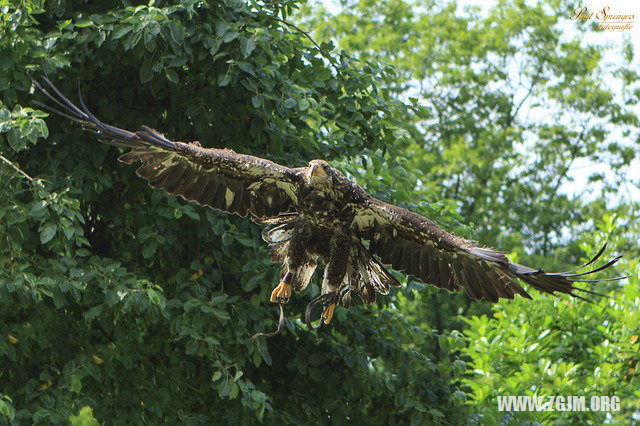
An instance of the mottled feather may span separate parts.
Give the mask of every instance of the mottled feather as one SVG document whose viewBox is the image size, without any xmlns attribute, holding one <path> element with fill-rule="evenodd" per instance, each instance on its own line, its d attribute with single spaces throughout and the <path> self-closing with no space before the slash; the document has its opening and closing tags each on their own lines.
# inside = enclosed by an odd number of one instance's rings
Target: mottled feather
<svg viewBox="0 0 640 426">
<path fill-rule="evenodd" d="M 581 273 L 575 272 L 591 264 L 603 254 L 604 248 L 591 260 L 581 267 L 570 271 L 552 273 L 510 262 L 502 251 L 487 247 L 480 247 L 470 241 L 444 231 L 432 221 L 406 209 L 376 199 L 322 160 L 312 160 L 309 167 L 292 169 L 262 158 L 237 153 L 229 149 L 206 148 L 197 142 L 186 143 L 171 140 L 150 127 L 142 126 L 142 130 L 132 132 L 103 123 L 88 110 L 81 97 L 79 108 L 67 98 L 45 77 L 48 90 L 34 79 L 34 84 L 63 111 L 38 103 L 42 107 L 72 120 L 95 132 L 107 143 L 130 149 L 118 159 L 127 164 L 139 164 L 135 172 L 153 187 L 209 207 L 243 216 L 251 214 L 256 222 L 267 225 L 262 236 L 269 244 L 272 259 L 283 263 L 288 268 L 287 275 L 296 290 L 301 290 L 307 285 L 316 267 L 318 258 L 326 259 L 327 271 L 323 284 L 323 292 L 336 293 L 345 282 L 349 290 L 358 294 L 365 303 L 374 303 L 377 293 L 385 294 L 399 283 L 381 264 L 389 265 L 426 283 L 451 291 L 465 289 L 470 297 L 495 302 L 500 298 L 512 299 L 515 294 L 531 298 L 518 282 L 523 281 L 539 291 L 550 293 L 564 293 L 581 298 L 575 291 L 597 294 L 574 286 L 575 282 L 598 282 L 583 277 L 613 266 L 619 258 L 615 258 L 600 267 Z M 351 297 L 348 293 L 342 303 L 351 304 Z"/>
</svg>

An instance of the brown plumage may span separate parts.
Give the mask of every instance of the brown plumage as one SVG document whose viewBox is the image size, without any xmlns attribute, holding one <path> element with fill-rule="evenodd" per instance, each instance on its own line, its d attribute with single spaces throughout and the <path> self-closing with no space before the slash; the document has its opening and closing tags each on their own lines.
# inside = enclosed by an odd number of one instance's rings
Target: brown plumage
<svg viewBox="0 0 640 426">
<path fill-rule="evenodd" d="M 576 291 L 597 294 L 574 286 L 575 282 L 586 281 L 585 276 L 610 267 L 619 257 L 594 270 L 581 273 L 574 272 L 550 273 L 510 262 L 502 251 L 478 246 L 472 242 L 444 231 L 433 222 L 413 212 L 376 199 L 323 160 L 312 160 L 308 167 L 289 168 L 261 158 L 240 154 L 228 149 L 203 148 L 198 142 L 187 143 L 171 141 L 157 131 L 145 126 L 140 131 L 132 132 L 104 124 L 89 112 L 81 98 L 81 108 L 75 106 L 45 77 L 49 90 L 34 80 L 35 85 L 64 111 L 40 104 L 44 108 L 62 115 L 97 133 L 107 143 L 131 149 L 119 160 L 128 164 L 139 163 L 136 173 L 153 187 L 215 209 L 244 216 L 250 215 L 255 222 L 266 225 L 262 237 L 269 245 L 272 259 L 283 264 L 281 282 L 272 293 L 271 300 L 281 302 L 289 298 L 292 290 L 301 291 L 306 287 L 319 262 L 325 263 L 322 294 L 318 300 L 324 307 L 322 316 L 325 323 L 329 322 L 338 300 L 348 307 L 353 301 L 352 294 L 357 294 L 367 305 L 376 301 L 376 293 L 388 294 L 390 287 L 401 285 L 382 265 L 388 265 L 421 281 L 451 291 L 465 289 L 470 297 L 495 302 L 500 298 L 512 299 L 516 294 L 531 298 L 517 280 L 522 280 L 537 290 L 552 294 L 558 292 L 582 298 Z M 604 248 L 584 267 L 599 259 Z M 309 315 L 313 302 L 306 311 Z"/>
</svg>

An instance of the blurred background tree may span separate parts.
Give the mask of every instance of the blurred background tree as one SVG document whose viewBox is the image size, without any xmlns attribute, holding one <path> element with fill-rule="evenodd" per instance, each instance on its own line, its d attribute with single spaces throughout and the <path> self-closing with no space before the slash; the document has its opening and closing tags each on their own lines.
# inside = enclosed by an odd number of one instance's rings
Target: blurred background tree
<svg viewBox="0 0 640 426">
<path fill-rule="evenodd" d="M 418 193 L 405 198 L 400 190 L 389 197 L 410 202 L 419 198 L 430 203 L 422 212 L 434 217 L 429 208 L 448 212 L 453 206 L 455 217 L 471 227 L 470 237 L 510 252 L 512 260 L 545 265 L 548 270 L 566 270 L 607 241 L 625 256 L 620 269 L 632 276 L 625 293 L 615 291 L 616 304 L 605 300 L 597 307 L 540 296 L 533 305 L 523 300 L 499 304 L 490 312 L 489 305 L 429 288 L 420 292 L 415 303 L 400 302 L 405 317 L 441 330 L 464 329 L 469 347 L 461 352 L 473 360 L 465 384 L 472 388 L 470 404 L 483 420 L 508 421 L 516 419 L 498 414 L 495 396 L 509 394 L 624 394 L 627 410 L 618 418 L 638 417 L 637 356 L 627 356 L 637 349 L 638 326 L 622 326 L 638 319 L 638 218 L 640 195 L 638 106 L 639 96 L 637 47 L 628 35 L 619 34 L 618 44 L 586 43 L 605 34 L 593 31 L 593 22 L 571 21 L 573 3 L 552 0 L 539 2 L 497 1 L 482 7 L 464 6 L 455 2 L 389 0 L 385 1 L 312 2 L 304 11 L 304 25 L 314 29 L 319 41 L 331 41 L 363 61 L 391 63 L 398 76 L 387 89 L 408 105 L 402 125 L 415 143 L 408 147 L 403 166 L 414 174 Z M 573 416 L 532 413 L 517 420 L 570 419 L 577 421 L 602 417 L 581 414 Z M 576 370 L 560 374 L 545 363 L 575 363 Z M 596 367 L 613 359 L 616 366 L 605 373 Z M 567 387 L 554 382 L 559 374 L 567 377 Z M 612 352 L 611 338 L 621 345 Z M 513 355 L 531 352 L 529 359 Z M 584 186 L 574 184 L 577 176 Z M 581 342 L 582 333 L 590 338 Z M 557 328 L 563 333 L 549 334 Z"/>
<path fill-rule="evenodd" d="M 638 213 L 637 184 L 627 174 L 638 159 L 638 78 L 632 43 L 622 43 L 617 67 L 604 61 L 608 49 L 579 41 L 589 24 L 576 24 L 574 38 L 561 30 L 573 5 L 554 1 L 533 5 L 520 1 L 495 3 L 490 9 L 462 9 L 453 2 L 345 1 L 328 10 L 319 3 L 190 0 L 143 2 L 10 0 L 0 4 L 0 364 L 0 414 L 13 423 L 80 421 L 84 416 L 108 423 L 352 422 L 416 424 L 536 420 L 603 421 L 604 413 L 498 413 L 495 396 L 508 394 L 619 395 L 624 409 L 613 418 L 638 417 Z M 615 298 L 591 304 L 544 296 L 489 305 L 428 288 L 404 277 L 407 286 L 374 306 L 337 311 L 332 329 L 308 333 L 298 315 L 318 290 L 317 282 L 288 305 L 287 331 L 274 339 L 251 341 L 251 334 L 274 327 L 277 311 L 267 299 L 277 277 L 255 225 L 149 189 L 129 168 L 117 162 L 118 149 L 102 145 L 73 124 L 30 107 L 34 97 L 27 73 L 47 72 L 65 93 L 75 93 L 79 81 L 89 107 L 106 122 L 133 129 L 145 123 L 174 138 L 266 157 L 294 167 L 318 157 L 326 158 L 378 197 L 416 210 L 453 231 L 508 251 L 513 259 L 565 270 L 594 254 L 604 241 L 627 255 L 616 272 L 633 275 L 625 287 L 599 285 Z M 593 166 L 587 187 L 566 191 L 575 165 L 583 159 Z"/>
</svg>

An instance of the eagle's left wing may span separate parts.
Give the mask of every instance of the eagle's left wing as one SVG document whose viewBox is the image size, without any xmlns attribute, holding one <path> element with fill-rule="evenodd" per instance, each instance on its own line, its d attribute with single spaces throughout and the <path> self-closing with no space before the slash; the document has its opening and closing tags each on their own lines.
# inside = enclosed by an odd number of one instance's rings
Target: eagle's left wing
<svg viewBox="0 0 640 426">
<path fill-rule="evenodd" d="M 378 256 L 383 263 L 390 265 L 395 269 L 414 276 L 425 283 L 452 291 L 465 289 L 470 297 L 495 302 L 500 298 L 512 299 L 516 293 L 530 299 L 529 294 L 519 285 L 516 279 L 520 279 L 542 292 L 550 293 L 561 292 L 580 298 L 574 291 L 593 292 L 575 287 L 573 282 L 606 281 L 602 280 L 584 280 L 583 276 L 605 269 L 614 264 L 619 257 L 594 270 L 578 274 L 577 270 L 560 273 L 548 273 L 536 268 L 531 268 L 510 262 L 503 252 L 490 248 L 482 248 L 467 240 L 448 233 L 429 220 L 406 209 L 375 199 L 363 191 L 362 202 L 357 204 L 352 229 L 364 239 L 370 241 L 369 251 Z M 604 248 L 584 267 L 596 260 L 604 252 Z"/>
<path fill-rule="evenodd" d="M 237 153 L 229 149 L 203 148 L 198 142 L 188 143 L 172 141 L 153 129 L 143 126 L 143 130 L 132 132 L 103 123 L 91 113 L 80 98 L 82 108 L 78 108 L 68 99 L 45 77 L 45 81 L 53 92 L 52 94 L 34 79 L 34 84 L 51 100 L 67 112 L 63 112 L 48 105 L 37 103 L 42 107 L 73 120 L 94 131 L 109 144 L 131 149 L 118 159 L 128 164 L 138 161 L 142 163 L 135 172 L 147 181 L 151 186 L 216 209 L 245 216 L 249 212 L 256 216 L 272 216 L 295 209 L 297 203 L 296 190 L 301 177 L 298 169 L 291 169 L 262 158 Z"/>
</svg>

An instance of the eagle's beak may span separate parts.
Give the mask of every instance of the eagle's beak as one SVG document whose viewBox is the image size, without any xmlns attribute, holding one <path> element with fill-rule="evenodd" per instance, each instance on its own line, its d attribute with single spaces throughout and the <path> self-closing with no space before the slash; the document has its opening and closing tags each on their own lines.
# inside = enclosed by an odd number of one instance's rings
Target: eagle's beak
<svg viewBox="0 0 640 426">
<path fill-rule="evenodd" d="M 327 175 L 321 166 L 315 165 L 313 165 L 311 169 L 311 176 L 316 177 L 326 177 Z"/>
</svg>

